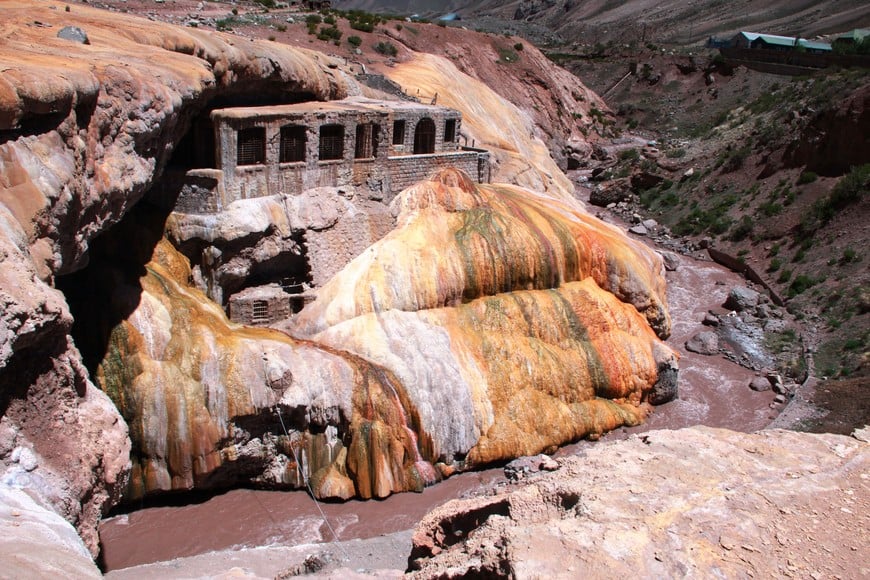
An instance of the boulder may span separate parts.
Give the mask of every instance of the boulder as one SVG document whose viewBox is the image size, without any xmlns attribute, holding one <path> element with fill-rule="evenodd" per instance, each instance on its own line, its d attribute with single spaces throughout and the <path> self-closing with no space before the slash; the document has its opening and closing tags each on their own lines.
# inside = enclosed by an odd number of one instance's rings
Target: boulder
<svg viewBox="0 0 870 580">
<path fill-rule="evenodd" d="M 631 186 L 634 191 L 643 191 L 655 187 L 664 181 L 664 177 L 644 171 L 642 171 L 633 175 L 630 180 Z"/>
<path fill-rule="evenodd" d="M 762 392 L 767 391 L 771 389 L 771 383 L 767 378 L 763 377 L 754 377 L 750 382 L 749 387 L 754 391 Z"/>
<path fill-rule="evenodd" d="M 547 455 L 543 454 L 521 457 L 508 463 L 503 470 L 508 480 L 517 481 L 523 479 L 528 475 L 538 473 L 542 471 L 554 471 L 560 468 L 559 463 Z"/>
<path fill-rule="evenodd" d="M 638 224 L 628 228 L 629 232 L 637 235 L 644 236 L 648 235 L 648 230 L 643 224 Z"/>
<path fill-rule="evenodd" d="M 718 327 L 720 323 L 719 317 L 711 312 L 707 312 L 704 317 L 702 321 L 702 325 L 707 326 L 714 327 Z"/>
<path fill-rule="evenodd" d="M 652 405 L 660 405 L 671 401 L 677 399 L 679 394 L 678 383 L 678 361 L 669 350 L 663 349 L 657 344 L 654 348 L 654 356 L 658 362 L 657 365 L 657 379 L 649 395 L 648 400 Z"/>
<path fill-rule="evenodd" d="M 666 271 L 675 271 L 678 269 L 680 262 L 680 257 L 676 253 L 668 251 L 660 250 L 659 253 L 662 257 L 663 261 Z"/>
<path fill-rule="evenodd" d="M 90 43 L 87 33 L 81 28 L 74 26 L 66 26 L 59 31 L 58 30 L 57 37 L 59 38 L 69 40 L 81 44 L 89 45 Z"/>
<path fill-rule="evenodd" d="M 717 354 L 719 350 L 718 341 L 718 334 L 713 331 L 701 331 L 693 336 L 686 342 L 685 347 L 688 351 L 705 355 L 712 355 Z"/>
<path fill-rule="evenodd" d="M 628 199 L 630 194 L 628 191 L 620 186 L 596 186 L 591 192 L 589 202 L 593 205 L 602 207 L 606 207 L 612 204 L 617 204 Z"/>
<path fill-rule="evenodd" d="M 762 296 L 756 291 L 744 286 L 738 286 L 731 289 L 727 298 L 722 307 L 735 311 L 740 312 L 753 309 L 757 307 Z"/>
</svg>

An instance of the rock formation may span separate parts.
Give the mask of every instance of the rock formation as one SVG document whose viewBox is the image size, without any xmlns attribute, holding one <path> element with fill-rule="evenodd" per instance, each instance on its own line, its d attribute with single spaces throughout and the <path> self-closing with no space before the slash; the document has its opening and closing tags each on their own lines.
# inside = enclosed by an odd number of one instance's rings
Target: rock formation
<svg viewBox="0 0 870 580">
<path fill-rule="evenodd" d="M 365 251 L 318 291 L 318 298 L 284 326 L 304 342 L 269 329 L 250 329 L 227 323 L 222 311 L 189 285 L 189 264 L 165 241 L 159 243 L 142 279 L 140 303 L 112 332 L 97 378 L 125 415 L 134 444 L 131 498 L 163 490 L 220 487 L 243 482 L 275 487 L 300 487 L 309 476 L 319 497 L 383 497 L 397 491 L 419 489 L 444 473 L 531 453 L 642 420 L 647 411 L 643 404 L 657 384 L 675 379 L 676 357 L 655 335 L 651 326 L 666 336 L 669 326 L 658 256 L 570 206 L 516 187 L 475 185 L 462 173 L 445 169 L 437 178 L 406 190 L 394 201 L 399 227 Z M 117 292 L 117 301 L 101 307 L 123 311 L 126 292 Z"/>
<path fill-rule="evenodd" d="M 129 441 L 126 427 L 109 399 L 92 384 L 69 334 L 72 320 L 63 295 L 53 287 L 54 279 L 86 265 L 90 241 L 120 219 L 145 194 L 198 110 L 216 96 L 255 90 L 268 95 L 302 94 L 309 98 L 341 98 L 347 93 L 342 74 L 328 68 L 328 57 L 194 30 L 184 30 L 146 20 L 96 10 L 77 4 L 67 13 L 51 2 L 3 2 L 0 92 L 0 248 L 3 266 L 0 276 L 0 469 L 4 484 L 29 488 L 76 526 L 95 555 L 97 548 L 95 525 L 102 513 L 119 499 L 129 468 Z M 89 45 L 57 37 L 57 31 L 72 23 L 88 33 Z"/>
<path fill-rule="evenodd" d="M 866 479 L 870 463 L 870 445 L 844 436 L 773 431 L 745 434 L 707 428 L 692 428 L 676 431 L 658 431 L 588 448 L 582 456 L 563 459 L 561 469 L 487 497 L 452 501 L 428 514 L 416 528 L 410 563 L 415 578 L 467 577 L 540 577 L 573 578 L 599 575 L 653 577 L 697 576 L 702 577 L 845 577 L 866 572 L 868 495 Z"/>
</svg>

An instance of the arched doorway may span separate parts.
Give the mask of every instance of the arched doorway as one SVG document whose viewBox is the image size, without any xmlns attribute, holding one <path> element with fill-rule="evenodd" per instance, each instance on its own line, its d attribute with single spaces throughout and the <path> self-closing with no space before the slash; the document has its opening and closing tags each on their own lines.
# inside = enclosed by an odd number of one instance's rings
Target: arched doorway
<svg viewBox="0 0 870 580">
<path fill-rule="evenodd" d="M 429 118 L 423 118 L 418 123 L 415 130 L 414 147 L 414 154 L 430 154 L 435 152 L 435 124 L 433 120 Z"/>
</svg>

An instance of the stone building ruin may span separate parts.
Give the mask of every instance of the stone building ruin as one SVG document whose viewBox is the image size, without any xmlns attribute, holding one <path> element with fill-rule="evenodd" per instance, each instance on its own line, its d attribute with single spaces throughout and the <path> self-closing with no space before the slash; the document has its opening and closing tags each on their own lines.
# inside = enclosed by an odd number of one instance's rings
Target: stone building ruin
<svg viewBox="0 0 870 580">
<path fill-rule="evenodd" d="M 217 213 L 234 201 L 277 194 L 291 194 L 314 188 L 351 186 L 368 197 L 388 203 L 396 193 L 445 167 L 460 168 L 479 182 L 488 182 L 490 178 L 489 155 L 486 151 L 460 145 L 461 113 L 448 108 L 411 102 L 380 101 L 356 97 L 339 101 L 301 103 L 287 105 L 215 109 L 210 116 L 215 140 L 202 140 L 207 146 L 214 143 L 216 167 L 186 171 L 175 210 L 188 213 Z"/>
<path fill-rule="evenodd" d="M 218 108 L 193 123 L 187 158 L 194 160 L 190 167 L 167 174 L 166 190 L 177 192 L 173 209 L 177 213 L 198 215 L 221 214 L 235 201 L 278 195 L 296 196 L 319 188 L 345 188 L 352 191 L 360 206 L 369 209 L 370 219 L 383 221 L 389 204 L 398 192 L 448 166 L 460 169 L 479 182 L 490 182 L 489 152 L 461 145 L 461 113 L 453 109 L 407 101 L 382 101 L 356 97 L 338 101 L 310 102 L 282 105 Z M 341 267 L 353 256 L 330 255 L 324 261 L 323 254 L 332 248 L 317 248 L 319 260 L 307 260 L 312 239 L 298 240 L 297 248 L 296 268 L 305 273 L 252 278 L 228 297 L 215 296 L 235 322 L 256 325 L 270 324 L 289 317 L 313 298 L 313 290 Z"/>
</svg>

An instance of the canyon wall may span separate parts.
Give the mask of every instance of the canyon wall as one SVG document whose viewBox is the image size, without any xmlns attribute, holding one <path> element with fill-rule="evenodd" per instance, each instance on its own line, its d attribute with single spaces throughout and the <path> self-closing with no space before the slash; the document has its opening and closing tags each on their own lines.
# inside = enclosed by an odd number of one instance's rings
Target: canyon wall
<svg viewBox="0 0 870 580">
<path fill-rule="evenodd" d="M 8 2 L 0 5 L 0 64 L 0 260 L 0 471 L 4 484 L 27 487 L 78 527 L 92 552 L 97 550 L 95 526 L 102 513 L 117 501 L 128 480 L 130 442 L 125 424 L 107 396 L 94 386 L 69 335 L 73 321 L 63 295 L 54 287 L 56 277 L 80 269 L 87 263 L 89 242 L 119 220 L 148 190 L 197 111 L 215 96 L 254 90 L 277 96 L 300 93 L 308 98 L 330 99 L 346 96 L 346 80 L 324 55 L 172 26 L 75 5 L 67 12 L 53 2 Z M 88 35 L 89 45 L 57 37 L 58 32 L 66 25 L 77 25 Z"/>
</svg>

